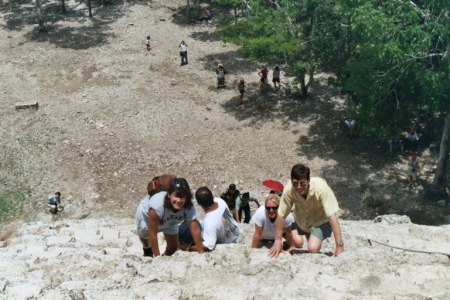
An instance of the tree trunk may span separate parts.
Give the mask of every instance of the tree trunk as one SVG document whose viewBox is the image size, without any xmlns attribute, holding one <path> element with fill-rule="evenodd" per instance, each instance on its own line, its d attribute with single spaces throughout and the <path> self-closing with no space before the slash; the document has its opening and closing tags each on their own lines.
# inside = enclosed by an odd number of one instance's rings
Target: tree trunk
<svg viewBox="0 0 450 300">
<path fill-rule="evenodd" d="M 308 83 L 306 83 L 306 73 L 303 73 L 300 78 L 300 85 L 301 93 L 301 97 L 305 99 L 308 97 L 308 90 L 313 81 L 314 70 L 310 70 L 309 73 Z"/>
<path fill-rule="evenodd" d="M 200 16 L 200 0 L 196 0 L 196 20 L 198 20 Z"/>
<path fill-rule="evenodd" d="M 92 11 L 91 0 L 86 1 L 88 2 L 88 7 L 89 17 L 91 17 L 92 19 L 93 14 L 92 16 Z"/>
<path fill-rule="evenodd" d="M 437 166 L 435 174 L 430 190 L 433 194 L 447 197 L 447 192 L 446 192 L 448 169 L 449 152 L 450 132 L 450 115 L 448 115 L 445 120 L 445 123 L 442 135 L 439 154 L 438 159 Z"/>
<path fill-rule="evenodd" d="M 187 22 L 190 23 L 191 17 L 190 5 L 190 1 L 188 0 L 187 1 L 187 5 L 188 15 Z"/>
<path fill-rule="evenodd" d="M 62 14 L 65 14 L 66 12 L 65 4 L 65 0 L 62 0 L 62 4 L 61 2 L 62 8 Z"/>
<path fill-rule="evenodd" d="M 39 32 L 44 32 L 45 30 L 43 15 L 42 10 L 42 1 L 40 0 L 36 0 L 36 12 L 39 28 Z"/>
</svg>

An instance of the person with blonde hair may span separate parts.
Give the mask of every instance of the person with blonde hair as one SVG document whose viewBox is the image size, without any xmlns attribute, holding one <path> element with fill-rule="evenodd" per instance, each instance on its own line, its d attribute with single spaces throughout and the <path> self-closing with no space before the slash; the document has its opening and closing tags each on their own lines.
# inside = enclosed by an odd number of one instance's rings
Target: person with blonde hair
<svg viewBox="0 0 450 300">
<path fill-rule="evenodd" d="M 280 202 L 280 197 L 274 193 L 270 193 L 265 200 L 265 205 L 258 208 L 250 222 L 255 224 L 255 229 L 251 245 L 252 248 L 257 248 L 260 244 L 264 244 L 265 242 L 274 243 L 282 242 L 275 239 L 276 233 L 276 222 L 278 215 L 278 209 Z M 299 235 L 295 225 L 293 217 L 290 215 L 284 220 L 283 233 L 289 247 L 288 253 L 296 248 L 301 248 L 303 245 L 303 237 Z"/>
</svg>

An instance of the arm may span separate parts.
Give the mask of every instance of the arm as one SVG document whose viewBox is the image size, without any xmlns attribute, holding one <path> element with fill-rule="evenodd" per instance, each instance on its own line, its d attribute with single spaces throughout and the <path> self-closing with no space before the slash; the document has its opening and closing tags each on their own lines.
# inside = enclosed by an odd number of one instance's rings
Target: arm
<svg viewBox="0 0 450 300">
<path fill-rule="evenodd" d="M 158 256 L 161 254 L 160 253 L 157 236 L 159 225 L 160 219 L 156 213 L 154 209 L 150 209 L 148 213 L 149 219 L 148 229 L 149 231 L 149 239 L 150 243 L 153 253 L 154 257 Z"/>
<path fill-rule="evenodd" d="M 254 201 L 259 209 L 260 205 L 260 204 L 256 198 Z"/>
<path fill-rule="evenodd" d="M 235 216 L 234 216 L 236 221 L 239 223 L 241 223 L 241 220 L 239 218 L 239 209 L 238 208 L 234 210 L 236 211 L 234 212 Z"/>
<path fill-rule="evenodd" d="M 191 233 L 194 240 L 195 245 L 192 245 L 190 249 L 190 250 L 194 251 L 198 251 L 199 253 L 203 253 L 207 248 L 203 246 L 201 234 L 201 230 L 196 220 L 192 220 L 194 221 L 188 221 L 189 228 Z"/>
<path fill-rule="evenodd" d="M 338 243 L 342 241 L 342 237 L 341 232 L 339 221 L 335 213 L 328 218 L 328 219 L 330 223 L 331 227 L 335 240 L 336 244 L 336 248 L 333 256 L 337 256 L 343 252 L 345 251 L 344 246 L 339 246 Z"/>
<path fill-rule="evenodd" d="M 257 248 L 259 242 L 262 234 L 263 227 L 259 226 L 255 224 L 255 229 L 252 241 L 251 248 Z"/>
<path fill-rule="evenodd" d="M 239 195 L 235 198 L 235 209 L 234 216 L 235 220 L 239 223 L 241 223 L 241 221 L 239 217 L 239 211 L 241 204 L 242 197 L 243 196 Z"/>
<path fill-rule="evenodd" d="M 276 258 L 282 251 L 282 238 L 283 228 L 285 221 L 285 217 L 278 215 L 276 222 L 276 231 L 275 240 L 274 244 L 270 250 L 268 256 L 271 258 Z"/>
</svg>

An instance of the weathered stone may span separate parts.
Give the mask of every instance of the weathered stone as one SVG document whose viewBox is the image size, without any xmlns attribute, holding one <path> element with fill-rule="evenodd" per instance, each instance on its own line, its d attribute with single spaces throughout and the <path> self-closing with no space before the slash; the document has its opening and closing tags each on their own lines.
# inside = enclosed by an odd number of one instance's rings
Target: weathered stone
<svg viewBox="0 0 450 300">
<path fill-rule="evenodd" d="M 37 110 L 39 106 L 38 103 L 39 102 L 24 102 L 22 103 L 17 103 L 15 104 L 15 108 L 16 110 L 27 109 L 33 109 Z"/>
</svg>

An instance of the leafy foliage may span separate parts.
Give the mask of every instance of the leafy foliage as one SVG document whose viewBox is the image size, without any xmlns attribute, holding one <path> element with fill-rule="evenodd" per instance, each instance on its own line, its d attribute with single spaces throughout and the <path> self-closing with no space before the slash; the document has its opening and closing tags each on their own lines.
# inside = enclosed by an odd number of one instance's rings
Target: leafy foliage
<svg viewBox="0 0 450 300">
<path fill-rule="evenodd" d="M 449 59 L 444 57 L 449 50 L 450 30 L 448 14 L 448 1 L 411 1 L 393 0 L 389 1 L 369 0 L 312 0 L 246 1 L 226 0 L 215 1 L 241 7 L 242 12 L 238 23 L 229 22 L 223 27 L 221 32 L 224 39 L 241 45 L 241 54 L 250 59 L 271 64 L 284 64 L 301 84 L 305 85 L 305 76 L 319 70 L 335 74 L 330 81 L 341 88 L 342 92 L 349 94 L 354 102 L 353 118 L 358 119 L 358 126 L 365 133 L 384 139 L 410 127 L 425 124 L 431 126 L 435 119 L 443 116 L 450 110 Z"/>
<path fill-rule="evenodd" d="M 25 201 L 31 194 L 31 190 L 27 189 L 20 189 L 12 191 L 6 191 L 0 194 L 0 223 L 12 216 L 14 216 L 21 212 Z"/>
</svg>

